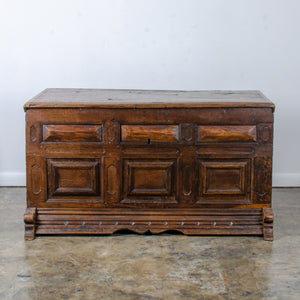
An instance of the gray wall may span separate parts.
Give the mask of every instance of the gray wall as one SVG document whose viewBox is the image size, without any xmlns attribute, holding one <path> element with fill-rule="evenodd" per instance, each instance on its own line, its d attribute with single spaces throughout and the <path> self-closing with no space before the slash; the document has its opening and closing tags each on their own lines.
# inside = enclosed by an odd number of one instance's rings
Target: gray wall
<svg viewBox="0 0 300 300">
<path fill-rule="evenodd" d="M 1 107 L 0 130 L 0 185 L 25 185 L 25 175 L 24 114 L 22 108 L 25 101 L 47 87 L 135 88 L 148 89 L 259 89 L 277 105 L 275 117 L 275 136 L 273 182 L 275 186 L 300 186 L 299 132 L 300 124 L 299 114 L 300 110 L 300 0 L 206 0 L 157 0 L 153 1 L 131 0 L 59 0 L 0 1 L 0 95 Z"/>
</svg>

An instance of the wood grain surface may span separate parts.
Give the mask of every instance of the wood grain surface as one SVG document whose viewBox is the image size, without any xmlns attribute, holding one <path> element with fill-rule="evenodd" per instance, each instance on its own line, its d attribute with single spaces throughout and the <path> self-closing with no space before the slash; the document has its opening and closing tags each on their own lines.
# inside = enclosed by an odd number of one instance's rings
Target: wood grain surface
<svg viewBox="0 0 300 300">
<path fill-rule="evenodd" d="M 198 126 L 198 142 L 256 142 L 256 126 L 226 126 Z"/>
<path fill-rule="evenodd" d="M 157 142 L 170 143 L 179 142 L 179 125 L 121 125 L 121 142 L 140 142 L 149 143 Z"/>
<path fill-rule="evenodd" d="M 138 233 L 158 233 L 175 229 L 185 234 L 251 234 L 263 235 L 266 240 L 273 240 L 273 217 L 271 205 L 272 178 L 273 128 L 274 104 L 257 91 L 158 91 L 112 90 L 48 89 L 25 104 L 26 116 L 27 207 L 25 217 L 26 239 L 33 239 L 36 234 L 110 234 L 119 230 L 128 229 Z"/>
<path fill-rule="evenodd" d="M 259 91 L 192 91 L 176 91 L 154 90 L 117 90 L 95 89 L 47 89 L 43 91 L 38 95 L 30 100 L 24 105 L 24 109 L 33 108 L 112 108 L 163 108 L 208 107 L 256 107 L 275 108 L 274 104 L 270 101 Z"/>
<path fill-rule="evenodd" d="M 102 142 L 102 125 L 61 125 L 43 124 L 43 141 L 50 142 Z"/>
</svg>

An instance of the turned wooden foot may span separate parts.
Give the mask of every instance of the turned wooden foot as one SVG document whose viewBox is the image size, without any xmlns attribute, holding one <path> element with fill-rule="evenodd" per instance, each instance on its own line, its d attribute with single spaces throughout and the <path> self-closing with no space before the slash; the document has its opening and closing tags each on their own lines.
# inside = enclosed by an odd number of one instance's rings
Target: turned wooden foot
<svg viewBox="0 0 300 300">
<path fill-rule="evenodd" d="M 273 213 L 272 208 L 263 208 L 263 234 L 264 240 L 269 241 L 273 241 L 273 225 L 274 217 Z"/>
<path fill-rule="evenodd" d="M 24 234 L 25 240 L 31 240 L 35 239 L 36 221 L 36 208 L 27 208 L 24 214 L 25 230 L 25 236 Z"/>
</svg>

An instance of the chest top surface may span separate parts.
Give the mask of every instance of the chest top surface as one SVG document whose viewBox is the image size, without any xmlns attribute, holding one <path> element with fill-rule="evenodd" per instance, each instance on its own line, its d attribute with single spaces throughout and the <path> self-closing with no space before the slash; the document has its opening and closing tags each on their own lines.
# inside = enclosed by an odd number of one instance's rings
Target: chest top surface
<svg viewBox="0 0 300 300">
<path fill-rule="evenodd" d="M 276 106 L 259 91 L 254 90 L 248 91 L 243 90 L 239 91 L 224 90 L 200 91 L 142 90 L 98 89 L 82 89 L 60 88 L 50 88 L 43 91 L 32 99 L 25 103 L 24 107 L 25 111 L 32 108 L 190 108 L 247 107 L 253 108 L 257 107 L 264 108 L 272 108 L 273 111 Z"/>
</svg>

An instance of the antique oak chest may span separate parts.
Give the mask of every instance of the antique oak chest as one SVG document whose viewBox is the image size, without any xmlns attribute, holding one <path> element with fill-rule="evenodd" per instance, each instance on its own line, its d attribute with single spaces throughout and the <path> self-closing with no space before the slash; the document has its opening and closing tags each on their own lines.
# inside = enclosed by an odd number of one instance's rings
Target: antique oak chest
<svg viewBox="0 0 300 300">
<path fill-rule="evenodd" d="M 25 104 L 26 120 L 27 202 L 25 217 L 25 239 L 34 239 L 35 235 L 50 234 L 110 234 L 120 230 L 130 230 L 137 233 L 159 233 L 171 230 L 193 235 L 261 235 L 267 240 L 273 240 L 273 215 L 271 205 L 272 172 L 273 120 L 274 105 L 260 91 L 169 91 L 66 89 L 47 89 Z"/>
</svg>

